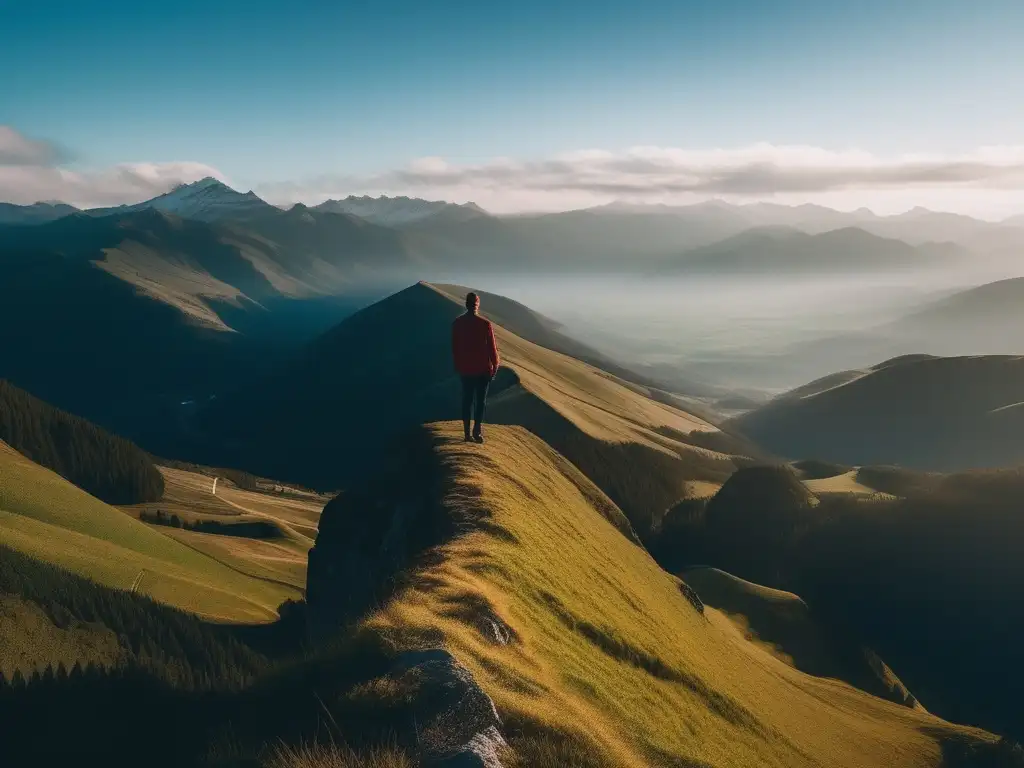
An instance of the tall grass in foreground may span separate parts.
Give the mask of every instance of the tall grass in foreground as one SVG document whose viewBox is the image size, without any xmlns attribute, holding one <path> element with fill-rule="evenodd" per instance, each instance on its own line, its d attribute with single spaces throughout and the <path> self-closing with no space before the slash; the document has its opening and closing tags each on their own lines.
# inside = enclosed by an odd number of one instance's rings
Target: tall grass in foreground
<svg viewBox="0 0 1024 768">
<path fill-rule="evenodd" d="M 347 748 L 334 745 L 309 744 L 300 746 L 279 745 L 265 764 L 265 768 L 413 768 L 416 764 L 405 752 L 393 747 L 383 747 L 359 753 Z"/>
</svg>

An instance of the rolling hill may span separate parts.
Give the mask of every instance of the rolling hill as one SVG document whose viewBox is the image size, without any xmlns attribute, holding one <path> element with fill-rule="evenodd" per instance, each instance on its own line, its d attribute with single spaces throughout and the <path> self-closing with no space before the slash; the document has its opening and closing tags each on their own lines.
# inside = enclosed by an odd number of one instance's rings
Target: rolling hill
<svg viewBox="0 0 1024 768">
<path fill-rule="evenodd" d="M 429 425 L 419 437 L 406 440 L 379 475 L 370 477 L 325 509 L 318 541 L 310 557 L 309 613 L 323 632 L 344 616 L 371 608 L 363 624 L 403 644 L 445 649 L 467 668 L 495 705 L 513 748 L 538 734 L 559 740 L 546 761 L 524 759 L 527 765 L 702 766 L 939 766 L 951 741 L 988 737 L 947 724 L 923 711 L 876 698 L 838 680 L 809 675 L 745 637 L 725 614 L 704 606 L 689 587 L 660 568 L 616 527 L 614 505 L 548 446 L 522 428 L 498 427 L 485 449 L 462 443 L 457 424 Z M 375 689 L 401 695 L 401 678 L 384 676 Z M 763 594 L 752 595 L 749 602 L 768 603 Z"/>
<path fill-rule="evenodd" d="M 4 443 L 0 443 L 0 533 L 4 546 L 87 577 L 103 585 L 150 596 L 159 601 L 215 619 L 246 622 L 273 620 L 281 602 L 297 593 L 270 581 L 247 577 L 107 505 L 48 470 L 33 463 Z"/>
<path fill-rule="evenodd" d="M 354 479 L 379 460 L 395 435 L 422 423 L 457 415 L 458 381 L 451 367 L 450 324 L 464 310 L 461 292 L 420 283 L 360 311 L 314 342 L 293 362 L 246 387 L 207 406 L 197 426 L 225 452 L 216 462 L 320 488 L 338 488 Z M 730 438 L 702 419 L 650 398 L 650 390 L 519 336 L 514 330 L 523 326 L 523 334 L 554 344 L 562 342 L 541 321 L 518 305 L 495 303 L 508 326 L 495 325 L 504 365 L 492 387 L 488 418 L 491 422 L 525 425 L 550 443 L 602 486 L 627 512 L 641 537 L 656 527 L 659 515 L 687 493 L 687 480 L 724 480 L 734 466 L 729 454 Z"/>
<path fill-rule="evenodd" d="M 940 354 L 945 350 L 970 351 L 974 354 L 1016 354 L 1024 349 L 1018 330 L 1024 322 L 1024 278 L 1013 278 L 989 283 L 958 292 L 935 301 L 880 329 L 882 333 L 916 341 L 920 348 Z"/>
<path fill-rule="evenodd" d="M 794 458 L 813 458 L 849 464 L 896 464 L 918 469 L 949 470 L 1007 466 L 1024 463 L 1024 420 L 1024 358 L 1011 356 L 939 357 L 912 355 L 891 360 L 871 368 L 839 374 L 784 395 L 730 422 L 733 427 L 776 453 Z"/>
</svg>

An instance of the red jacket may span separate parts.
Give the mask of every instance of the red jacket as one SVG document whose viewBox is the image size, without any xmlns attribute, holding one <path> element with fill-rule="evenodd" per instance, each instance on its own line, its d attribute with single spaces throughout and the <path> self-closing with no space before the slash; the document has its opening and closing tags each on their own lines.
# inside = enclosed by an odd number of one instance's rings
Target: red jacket
<svg viewBox="0 0 1024 768">
<path fill-rule="evenodd" d="M 466 376 L 495 375 L 500 364 L 500 359 L 491 323 L 478 315 L 467 312 L 456 319 L 452 325 L 452 349 L 455 368 L 460 375 Z"/>
</svg>

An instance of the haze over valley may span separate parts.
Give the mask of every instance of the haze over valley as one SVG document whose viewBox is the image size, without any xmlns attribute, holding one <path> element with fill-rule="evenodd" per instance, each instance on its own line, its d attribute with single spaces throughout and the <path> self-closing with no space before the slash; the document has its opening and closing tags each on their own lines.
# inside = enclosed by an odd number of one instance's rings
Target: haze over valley
<svg viewBox="0 0 1024 768">
<path fill-rule="evenodd" d="M 1021 147 L 1024 6 L 1006 1 L 842 4 L 641 2 L 480 4 L 178 3 L 173 9 L 114 1 L 88 5 L 0 4 L 0 71 L 16 73 L 0 90 L 0 766 L 16 768 L 859 768 L 1024 768 L 1024 151 Z"/>
</svg>

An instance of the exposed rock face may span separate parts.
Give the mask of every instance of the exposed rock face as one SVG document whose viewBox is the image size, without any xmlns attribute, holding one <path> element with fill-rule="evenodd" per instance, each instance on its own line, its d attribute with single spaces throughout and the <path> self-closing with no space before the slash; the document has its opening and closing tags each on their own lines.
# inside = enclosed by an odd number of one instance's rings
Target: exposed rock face
<svg viewBox="0 0 1024 768">
<path fill-rule="evenodd" d="M 500 755 L 507 745 L 500 732 L 501 722 L 493 703 L 476 682 L 471 673 L 449 653 L 442 649 L 407 652 L 399 657 L 391 674 L 396 677 L 415 676 L 418 684 L 417 705 L 420 709 L 417 714 L 419 745 L 425 765 L 449 768 L 502 768 Z"/>
<path fill-rule="evenodd" d="M 330 502 L 323 511 L 315 545 L 309 552 L 307 575 L 307 597 L 310 639 L 317 644 L 329 638 L 345 624 L 385 600 L 417 557 L 454 533 L 453 524 L 437 507 L 438 489 L 444 474 L 431 462 L 425 432 L 414 432 L 403 443 L 406 450 L 391 461 L 384 472 L 368 480 L 362 487 L 343 493 Z"/>
</svg>

